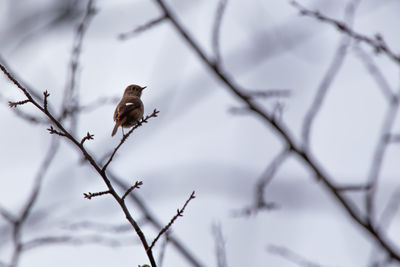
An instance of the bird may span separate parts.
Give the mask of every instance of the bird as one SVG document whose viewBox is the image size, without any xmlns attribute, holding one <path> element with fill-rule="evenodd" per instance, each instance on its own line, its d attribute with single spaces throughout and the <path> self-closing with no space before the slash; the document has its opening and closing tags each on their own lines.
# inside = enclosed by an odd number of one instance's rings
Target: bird
<svg viewBox="0 0 400 267">
<path fill-rule="evenodd" d="M 123 128 L 129 128 L 139 123 L 140 119 L 143 119 L 144 107 L 143 103 L 140 98 L 143 90 L 148 87 L 144 86 L 144 87 L 134 84 L 130 84 L 132 85 L 127 86 L 121 99 L 115 110 L 114 115 L 115 126 L 112 132 L 111 136 L 114 136 L 120 126 Z"/>
</svg>

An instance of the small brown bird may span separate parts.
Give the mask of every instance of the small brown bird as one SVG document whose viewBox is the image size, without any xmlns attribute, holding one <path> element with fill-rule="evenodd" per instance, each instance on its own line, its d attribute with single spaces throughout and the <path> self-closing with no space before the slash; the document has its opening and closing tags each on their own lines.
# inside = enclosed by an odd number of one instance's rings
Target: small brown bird
<svg viewBox="0 0 400 267">
<path fill-rule="evenodd" d="M 138 123 L 141 118 L 143 117 L 144 109 L 143 103 L 140 98 L 143 91 L 147 86 L 143 87 L 133 84 L 127 87 L 124 92 L 123 96 L 120 101 L 115 110 L 114 115 L 114 121 L 116 122 L 114 128 L 112 132 L 113 137 L 116 133 L 119 126 L 125 128 L 129 128 L 133 126 Z"/>
</svg>

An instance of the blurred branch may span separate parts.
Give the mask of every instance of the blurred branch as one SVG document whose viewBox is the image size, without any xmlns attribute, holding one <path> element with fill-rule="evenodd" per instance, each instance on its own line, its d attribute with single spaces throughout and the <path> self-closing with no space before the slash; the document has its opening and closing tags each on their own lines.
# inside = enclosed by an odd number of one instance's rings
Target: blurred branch
<svg viewBox="0 0 400 267">
<path fill-rule="evenodd" d="M 322 265 L 315 263 L 310 261 L 290 250 L 284 247 L 272 245 L 271 245 L 266 249 L 272 254 L 274 254 L 280 256 L 285 259 L 299 266 L 304 267 L 322 267 Z"/>
<path fill-rule="evenodd" d="M 393 96 L 385 115 L 381 129 L 380 136 L 375 148 L 371 165 L 367 180 L 367 183 L 371 185 L 371 187 L 367 193 L 365 199 L 365 203 L 367 212 L 368 220 L 372 221 L 375 216 L 375 206 L 374 202 L 378 184 L 378 182 L 382 167 L 386 150 L 389 144 L 387 136 L 389 135 L 394 125 L 397 113 L 399 109 L 400 89 L 395 96 Z"/>
<path fill-rule="evenodd" d="M 171 23 L 176 30 L 190 46 L 194 52 L 205 64 L 225 86 L 228 90 L 247 106 L 249 110 L 253 111 L 255 115 L 264 121 L 268 126 L 272 128 L 275 132 L 292 152 L 296 155 L 300 161 L 304 163 L 320 181 L 336 199 L 354 222 L 355 222 L 369 234 L 393 259 L 400 262 L 400 253 L 396 247 L 382 235 L 376 231 L 375 227 L 366 220 L 352 201 L 337 190 L 334 185 L 333 180 L 314 158 L 309 153 L 298 146 L 295 140 L 289 130 L 283 122 L 275 120 L 273 116 L 266 111 L 257 103 L 253 101 L 243 93 L 238 85 L 217 65 L 212 62 L 205 53 L 178 21 L 177 17 L 167 6 L 163 0 L 155 0 L 162 11 L 168 18 Z"/>
<path fill-rule="evenodd" d="M 221 65 L 220 41 L 219 43 L 220 38 L 220 34 L 222 21 L 223 16 L 226 9 L 227 3 L 228 0 L 219 0 L 214 20 L 212 35 L 212 46 L 214 53 L 215 60 L 215 64 Z"/>
<path fill-rule="evenodd" d="M 14 224 L 16 220 L 14 216 L 8 211 L 4 208 L 5 207 L 0 206 L 0 216 L 2 217 L 11 224 Z"/>
<path fill-rule="evenodd" d="M 289 89 L 269 89 L 265 90 L 249 90 L 247 94 L 250 98 L 266 98 L 285 97 L 290 97 L 291 93 L 291 90 Z"/>
<path fill-rule="evenodd" d="M 326 16 L 318 11 L 313 11 L 306 8 L 295 1 L 291 1 L 292 5 L 299 10 L 301 15 L 311 17 L 323 22 L 330 24 L 336 27 L 340 31 L 346 34 L 356 40 L 367 44 L 373 48 L 376 53 L 382 53 L 384 54 L 398 64 L 400 63 L 400 56 L 393 52 L 387 45 L 383 38 L 380 34 L 376 34 L 373 38 L 356 32 L 351 29 L 346 23 Z"/>
<path fill-rule="evenodd" d="M 169 234 L 168 231 L 165 235 L 164 241 L 160 246 L 160 250 L 158 258 L 158 263 L 159 267 L 161 267 L 165 256 L 167 246 L 169 242 Z"/>
<path fill-rule="evenodd" d="M 366 191 L 370 189 L 371 187 L 371 185 L 369 184 L 356 184 L 352 185 L 342 185 L 336 186 L 336 188 L 337 190 L 342 192 L 355 191 Z"/>
<path fill-rule="evenodd" d="M 388 228 L 390 225 L 393 219 L 396 215 L 400 208 L 400 186 L 395 189 L 390 198 L 388 203 L 382 212 L 382 213 L 379 220 L 379 228 L 383 230 Z"/>
<path fill-rule="evenodd" d="M 214 237 L 215 243 L 215 250 L 217 261 L 217 267 L 228 267 L 227 262 L 225 245 L 226 241 L 224 239 L 221 225 L 216 223 L 212 225 L 212 232 Z"/>
<path fill-rule="evenodd" d="M 343 65 L 344 61 L 346 57 L 348 48 L 351 42 L 351 38 L 349 36 L 345 35 L 340 41 L 339 45 L 328 68 L 319 85 L 314 99 L 305 116 L 302 127 L 302 140 L 305 148 L 309 148 L 310 144 L 310 132 L 312 128 L 312 125 L 322 106 L 325 98 L 329 89 L 340 70 Z M 355 1 L 351 0 L 347 5 L 345 11 L 345 21 L 351 25 L 353 24 L 355 10 L 360 0 Z"/>
<path fill-rule="evenodd" d="M 139 26 L 128 32 L 119 34 L 118 37 L 121 40 L 125 40 L 129 38 L 131 38 L 143 32 L 152 28 L 157 25 L 166 20 L 166 16 L 160 16 L 158 17 L 153 19 L 144 24 Z"/>
<path fill-rule="evenodd" d="M 235 215 L 243 215 L 247 216 L 255 214 L 261 210 L 269 210 L 277 208 L 277 204 L 271 202 L 267 202 L 265 196 L 264 191 L 265 193 L 266 188 L 271 181 L 275 175 L 279 168 L 290 155 L 290 150 L 284 149 L 277 155 L 276 155 L 268 165 L 266 169 L 257 183 L 255 187 L 255 191 L 256 191 L 254 203 L 250 206 L 245 208 L 241 211 L 236 213 Z"/>
<path fill-rule="evenodd" d="M 44 177 L 54 159 L 59 147 L 59 140 L 55 138 L 52 138 L 49 148 L 39 168 L 34 181 L 32 190 L 28 198 L 25 203 L 19 216 L 9 221 L 11 223 L 13 234 L 13 248 L 10 266 L 17 266 L 22 252 L 22 240 L 21 236 L 22 228 L 28 219 L 29 214 L 31 213 L 40 193 Z"/>
<path fill-rule="evenodd" d="M 393 91 L 391 87 L 381 71 L 374 62 L 373 60 L 360 46 L 356 45 L 355 48 L 356 53 L 362 61 L 369 72 L 374 79 L 386 100 L 391 101 L 394 95 Z"/>
<path fill-rule="evenodd" d="M 128 224 L 124 224 L 114 225 L 104 224 L 92 221 L 80 221 L 82 222 L 70 223 L 64 223 L 63 227 L 61 228 L 66 229 L 72 231 L 77 231 L 86 230 L 95 231 L 103 233 L 107 232 L 112 233 L 124 233 L 131 230 L 131 226 Z"/>
<path fill-rule="evenodd" d="M 34 249 L 45 246 L 53 246 L 58 244 L 61 245 L 80 245 L 93 244 L 114 247 L 132 245 L 138 244 L 138 242 L 133 240 L 120 240 L 113 238 L 109 238 L 104 236 L 100 236 L 96 234 L 97 235 L 79 236 L 78 237 L 72 236 L 53 236 L 37 238 L 24 242 L 22 249 L 26 251 Z"/>
<path fill-rule="evenodd" d="M 79 59 L 81 54 L 83 41 L 84 36 L 92 19 L 96 13 L 96 10 L 94 6 L 94 0 L 88 0 L 86 10 L 81 22 L 78 26 L 76 30 L 73 47 L 70 60 L 69 79 L 67 82 L 66 87 L 64 91 L 64 96 L 62 102 L 61 110 L 59 120 L 63 120 L 66 116 L 70 115 L 71 125 L 71 131 L 74 132 L 76 127 L 76 122 L 77 118 L 75 112 L 73 112 L 79 105 L 79 92 L 77 88 L 77 72 L 79 65 Z"/>
</svg>

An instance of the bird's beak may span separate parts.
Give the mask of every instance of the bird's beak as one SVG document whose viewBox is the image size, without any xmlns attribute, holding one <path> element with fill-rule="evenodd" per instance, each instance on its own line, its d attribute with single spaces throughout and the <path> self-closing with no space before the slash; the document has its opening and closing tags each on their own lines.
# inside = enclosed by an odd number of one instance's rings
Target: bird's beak
<svg viewBox="0 0 400 267">
<path fill-rule="evenodd" d="M 146 86 L 145 86 L 140 89 L 143 90 L 148 87 Z"/>
</svg>

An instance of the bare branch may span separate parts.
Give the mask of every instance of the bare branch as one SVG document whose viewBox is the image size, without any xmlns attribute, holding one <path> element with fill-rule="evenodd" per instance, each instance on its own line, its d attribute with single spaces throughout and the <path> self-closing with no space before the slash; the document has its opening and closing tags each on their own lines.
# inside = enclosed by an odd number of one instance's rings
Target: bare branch
<svg viewBox="0 0 400 267">
<path fill-rule="evenodd" d="M 142 126 L 143 123 L 147 123 L 150 118 L 157 117 L 159 112 L 157 109 L 154 109 L 152 113 L 144 118 L 138 122 L 135 126 L 133 126 L 127 134 L 124 134 L 120 142 L 111 154 L 108 160 L 104 166 L 103 166 L 101 171 L 104 172 L 105 172 L 108 166 L 111 162 L 113 159 L 113 158 L 118 150 L 126 140 L 132 133 L 135 130 L 141 126 Z"/>
<path fill-rule="evenodd" d="M 152 267 L 156 267 L 156 263 L 153 256 L 152 251 L 149 247 L 146 239 L 144 235 L 139 226 L 130 213 L 125 203 L 119 196 L 117 192 L 116 192 L 107 176 L 100 167 L 94 159 L 80 143 L 80 142 L 75 139 L 70 132 L 66 130 L 59 120 L 56 119 L 51 113 L 47 111 L 36 102 L 25 88 L 21 86 L 19 82 L 6 70 L 4 66 L 0 64 L 0 68 L 5 74 L 26 96 L 32 103 L 35 106 L 47 116 L 51 122 L 55 124 L 60 131 L 56 131 L 52 126 L 49 129 L 50 132 L 60 134 L 64 136 L 68 139 L 79 149 L 90 164 L 97 172 L 101 177 L 108 188 L 111 194 L 118 203 L 123 211 L 126 218 L 132 226 L 141 240 L 143 247 L 152 266 Z M 21 244 L 17 244 L 17 251 L 21 251 Z M 147 122 L 145 118 L 143 122 Z"/>
<path fill-rule="evenodd" d="M 142 184 L 143 186 L 143 182 L 141 181 L 136 181 L 134 185 L 129 188 L 122 197 L 122 200 L 125 200 L 126 196 L 128 196 L 133 190 L 137 188 L 138 190 Z"/>
<path fill-rule="evenodd" d="M 216 223 L 212 225 L 212 232 L 214 236 L 215 244 L 215 250 L 217 261 L 217 266 L 220 267 L 226 267 L 228 266 L 226 257 L 226 253 L 225 244 L 226 242 L 223 235 L 222 230 L 221 224 L 216 224 Z"/>
<path fill-rule="evenodd" d="M 363 228 L 393 259 L 400 262 L 400 253 L 397 247 L 384 236 L 377 232 L 375 228 L 366 221 L 355 204 L 348 198 L 336 190 L 332 177 L 327 173 L 313 157 L 310 153 L 302 149 L 297 143 L 286 125 L 281 121 L 276 120 L 257 103 L 248 98 L 241 90 L 241 87 L 236 84 L 221 68 L 213 63 L 185 29 L 183 27 L 176 17 L 163 0 L 155 0 L 162 11 L 168 18 L 173 26 L 193 50 L 196 54 L 222 83 L 224 83 L 226 88 L 246 105 L 251 110 L 270 127 L 275 130 L 275 132 L 287 146 L 298 158 L 303 164 L 309 168 L 316 178 L 320 180 L 320 184 L 326 187 L 340 204 L 354 222 Z"/>
<path fill-rule="evenodd" d="M 265 199 L 265 190 L 266 188 L 272 180 L 279 168 L 284 162 L 290 154 L 290 150 L 284 149 L 278 154 L 277 154 L 269 164 L 257 183 L 255 187 L 255 199 L 253 204 L 234 214 L 236 216 L 244 215 L 245 216 L 249 216 L 257 213 L 262 210 L 270 210 L 275 209 L 279 206 L 273 202 L 267 202 Z"/>
<path fill-rule="evenodd" d="M 266 249 L 272 254 L 274 254 L 280 256 L 285 259 L 298 265 L 298 266 L 305 267 L 322 267 L 322 265 L 315 263 L 310 261 L 290 250 L 284 247 L 272 245 L 271 245 Z"/>
<path fill-rule="evenodd" d="M 81 22 L 76 29 L 69 66 L 69 76 L 64 93 L 59 120 L 62 120 L 68 116 L 70 116 L 71 120 L 71 132 L 74 132 L 76 127 L 76 113 L 73 111 L 76 111 L 79 104 L 79 92 L 77 86 L 77 73 L 79 66 L 79 61 L 82 50 L 83 40 L 92 19 L 97 12 L 97 11 L 94 5 L 94 0 L 88 0 L 84 15 Z"/>
<path fill-rule="evenodd" d="M 44 97 L 43 102 L 43 106 L 45 111 L 47 112 L 48 110 L 48 100 L 47 100 L 50 95 L 47 90 L 43 92 Z"/>
<path fill-rule="evenodd" d="M 133 201 L 138 208 L 143 214 L 146 219 L 153 227 L 159 231 L 163 229 L 164 225 L 160 222 L 145 203 L 139 196 L 138 194 L 130 194 L 126 197 Z M 171 233 L 167 232 L 166 235 L 168 236 L 169 242 L 192 266 L 197 267 L 204 267 L 207 265 L 202 264 L 184 245 L 181 241 L 172 235 Z M 114 183 L 121 189 L 125 191 L 131 186 L 125 182 L 122 178 L 113 173 L 109 170 L 108 172 L 109 176 L 113 183 Z"/>
<path fill-rule="evenodd" d="M 195 198 L 195 191 L 193 191 L 189 198 L 186 201 L 181 210 L 177 209 L 177 213 L 170 221 L 159 233 L 155 239 L 154 239 L 149 248 L 150 249 L 152 249 L 160 237 L 166 232 L 167 232 L 172 225 L 176 220 L 178 217 L 182 217 L 183 215 L 184 210 L 190 201 Z"/>
<path fill-rule="evenodd" d="M 337 190 L 342 192 L 355 191 L 366 191 L 370 189 L 371 188 L 371 184 L 355 184 L 353 185 L 342 185 L 336 186 L 336 188 Z"/>
<path fill-rule="evenodd" d="M 265 98 L 286 97 L 290 97 L 291 93 L 291 90 L 289 89 L 269 89 L 265 90 L 252 90 L 247 93 L 250 98 Z"/>
<path fill-rule="evenodd" d="M 80 143 L 82 146 L 86 140 L 92 140 L 94 139 L 94 135 L 93 135 L 88 132 L 87 131 L 87 135 L 84 137 L 82 139 Z"/>
<path fill-rule="evenodd" d="M 226 9 L 227 4 L 228 0 L 219 0 L 214 20 L 212 35 L 212 46 L 214 53 L 215 60 L 215 64 L 216 64 L 220 65 L 221 63 L 220 42 L 219 44 L 220 37 L 221 25 L 223 16 Z"/>
<path fill-rule="evenodd" d="M 151 20 L 144 24 L 139 26 L 128 32 L 119 34 L 118 37 L 121 40 L 127 40 L 125 39 L 131 38 L 145 31 L 150 29 L 166 20 L 166 16 L 162 15 L 163 16 L 160 16 Z"/>
<path fill-rule="evenodd" d="M 346 34 L 356 40 L 367 44 L 373 48 L 376 53 L 382 53 L 384 54 L 398 64 L 400 63 L 400 56 L 395 53 L 389 48 L 381 35 L 377 34 L 373 37 L 369 37 L 361 34 L 354 31 L 345 23 L 341 21 L 330 18 L 324 15 L 318 11 L 313 11 L 306 8 L 295 1 L 291 1 L 292 5 L 299 10 L 301 15 L 312 17 L 318 20 L 335 26 L 340 31 Z"/>
<path fill-rule="evenodd" d="M 19 105 L 23 105 L 31 101 L 28 99 L 26 100 L 15 102 L 9 101 L 8 104 L 10 108 L 15 108 Z"/>
<path fill-rule="evenodd" d="M 396 215 L 400 208 L 400 187 L 397 187 L 397 188 L 392 194 L 390 198 L 388 203 L 384 209 L 380 217 L 379 222 L 379 228 L 383 230 L 384 229 L 388 230 L 387 229 L 390 225 L 393 219 Z"/>
<path fill-rule="evenodd" d="M 374 151 L 373 158 L 367 180 L 367 183 L 371 185 L 371 187 L 367 193 L 365 199 L 365 203 L 369 222 L 372 221 L 375 216 L 375 206 L 374 201 L 377 189 L 378 183 L 379 178 L 385 155 L 388 145 L 388 140 L 387 136 L 389 136 L 395 123 L 396 115 L 399 109 L 400 88 L 397 95 L 393 97 L 386 112 L 385 117 L 383 123 L 381 127 L 381 131 L 379 139 Z"/>
<path fill-rule="evenodd" d="M 303 122 L 302 129 L 302 140 L 306 148 L 309 148 L 310 138 L 310 133 L 312 126 L 314 120 L 318 114 L 323 104 L 325 98 L 329 89 L 340 70 L 343 64 L 346 57 L 348 48 L 351 42 L 351 38 L 349 36 L 345 35 L 341 40 L 330 64 L 317 89 L 317 92 L 313 101 L 307 112 Z M 353 24 L 355 9 L 357 5 L 351 0 L 347 5 L 345 15 L 345 21 L 351 25 Z"/>
<path fill-rule="evenodd" d="M 7 221 L 12 224 L 14 224 L 16 220 L 16 219 L 9 211 L 4 208 L 5 207 L 0 206 L 0 216 L 4 218 Z"/>
<path fill-rule="evenodd" d="M 91 198 L 107 194 L 111 194 L 110 190 L 106 190 L 108 191 L 102 191 L 93 193 L 89 192 L 87 193 L 83 193 L 84 197 L 85 198 L 90 200 Z"/>
<path fill-rule="evenodd" d="M 373 60 L 360 46 L 356 45 L 355 48 L 356 53 L 362 61 L 369 72 L 374 79 L 386 100 L 391 101 L 394 95 L 393 91 L 391 87 L 381 71 L 374 62 Z"/>
<path fill-rule="evenodd" d="M 87 236 L 77 236 L 79 237 L 71 236 L 53 236 L 37 238 L 27 241 L 23 245 L 22 249 L 25 251 L 32 250 L 41 247 L 45 246 L 64 245 L 74 245 L 74 246 L 78 245 L 95 244 L 104 246 L 115 247 L 124 246 L 135 245 L 139 242 L 132 240 L 120 240 L 113 238 L 109 238 L 104 236 L 94 235 L 89 235 Z"/>
<path fill-rule="evenodd" d="M 53 126 L 51 126 L 46 130 L 48 130 L 50 134 L 55 134 L 61 136 L 66 136 L 66 134 L 61 132 L 54 129 Z"/>
</svg>

